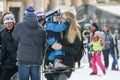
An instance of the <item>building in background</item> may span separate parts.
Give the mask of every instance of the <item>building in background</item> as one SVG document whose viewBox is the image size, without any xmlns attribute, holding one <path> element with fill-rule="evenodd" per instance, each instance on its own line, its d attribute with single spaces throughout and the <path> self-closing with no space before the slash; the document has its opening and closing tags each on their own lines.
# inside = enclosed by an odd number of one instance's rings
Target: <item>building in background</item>
<svg viewBox="0 0 120 80">
<path fill-rule="evenodd" d="M 27 6 L 34 6 L 35 8 L 36 9 L 44 12 L 51 9 L 61 9 L 61 11 L 69 10 L 70 11 L 74 12 L 76 15 L 78 20 L 80 20 L 80 19 L 84 21 L 84 18 L 91 19 L 95 20 L 101 24 L 111 23 L 110 25 L 115 27 L 116 28 L 120 27 L 120 17 L 119 19 L 120 13 L 119 14 L 120 10 L 120 0 L 0 0 L 0 16 L 5 12 L 9 11 L 13 12 L 14 16 L 15 15 L 17 23 L 18 22 L 23 20 L 23 16 L 24 10 Z M 83 14 L 83 16 L 79 15 L 82 14 Z M 102 26 L 104 25 L 99 25 Z M 107 15 L 108 14 L 110 15 Z M 88 17 L 89 15 L 89 18 Z"/>
</svg>

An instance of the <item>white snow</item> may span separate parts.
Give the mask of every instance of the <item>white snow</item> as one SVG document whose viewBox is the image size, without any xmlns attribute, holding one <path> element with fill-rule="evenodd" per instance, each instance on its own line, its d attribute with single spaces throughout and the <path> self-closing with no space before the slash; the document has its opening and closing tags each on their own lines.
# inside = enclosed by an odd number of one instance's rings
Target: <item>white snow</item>
<svg viewBox="0 0 120 80">
<path fill-rule="evenodd" d="M 80 69 L 76 69 L 75 72 L 72 73 L 72 76 L 67 80 L 120 80 L 120 71 L 113 71 L 111 70 L 111 66 L 112 58 L 110 58 L 109 68 L 106 70 L 106 75 L 103 75 L 103 74 L 100 68 L 97 66 L 98 68 L 98 74 L 102 74 L 102 76 L 94 75 L 89 75 L 92 71 L 92 69 L 88 67 L 88 64 L 87 63 L 83 63 L 81 64 L 86 66 L 85 67 Z M 119 62 L 120 63 L 120 59 Z M 120 64 L 118 65 L 120 66 Z"/>
<path fill-rule="evenodd" d="M 87 58 L 87 54 L 85 55 L 84 56 L 81 61 L 81 66 L 85 66 L 84 67 L 80 69 L 76 69 L 72 74 L 70 78 L 67 80 L 120 80 L 120 71 L 115 71 L 111 70 L 112 60 L 111 54 L 109 57 L 110 58 L 109 61 L 109 66 L 107 70 L 106 71 L 106 75 L 104 75 L 99 67 L 100 66 L 97 66 L 98 70 L 98 74 L 101 74 L 103 76 L 93 75 L 89 75 L 92 71 L 91 67 L 90 69 L 89 66 Z M 120 65 L 120 58 L 118 61 L 119 67 Z M 47 80 L 45 78 L 42 80 Z M 101 56 L 102 57 L 102 61 L 103 61 L 103 57 Z M 77 63 L 76 66 L 77 68 Z"/>
<path fill-rule="evenodd" d="M 112 60 L 113 60 L 111 56 L 110 54 L 109 56 L 109 66 L 107 70 L 106 71 L 106 75 L 103 75 L 103 74 L 100 68 L 97 66 L 98 68 L 98 74 L 102 74 L 102 76 L 95 75 L 97 76 L 93 75 L 89 75 L 92 71 L 91 67 L 90 69 L 89 67 L 87 58 L 87 54 L 85 55 L 84 56 L 81 61 L 81 65 L 85 65 L 85 67 L 80 69 L 76 69 L 75 72 L 72 73 L 72 76 L 67 80 L 120 80 L 120 71 L 115 71 L 111 70 L 112 64 Z M 118 44 L 119 48 L 118 46 L 119 50 L 119 55 L 120 53 L 120 40 L 119 40 Z M 118 61 L 119 68 L 120 70 L 120 58 Z M 103 62 L 103 57 L 101 54 L 101 56 Z M 77 68 L 77 63 L 76 66 Z"/>
</svg>

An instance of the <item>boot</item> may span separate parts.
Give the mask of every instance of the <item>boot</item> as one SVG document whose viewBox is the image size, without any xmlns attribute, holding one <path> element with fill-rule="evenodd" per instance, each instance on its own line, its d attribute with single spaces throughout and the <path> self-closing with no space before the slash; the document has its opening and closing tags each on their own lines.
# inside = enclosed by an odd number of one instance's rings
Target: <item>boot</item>
<svg viewBox="0 0 120 80">
<path fill-rule="evenodd" d="M 103 72 L 104 76 L 106 73 L 105 69 Z"/>
<path fill-rule="evenodd" d="M 112 70 L 118 71 L 119 69 L 115 67 L 112 67 L 111 71 Z"/>
<path fill-rule="evenodd" d="M 67 66 L 63 64 L 62 60 L 58 59 L 55 59 L 54 65 L 55 69 L 62 70 L 62 69 L 66 69 L 67 67 Z"/>
<path fill-rule="evenodd" d="M 45 69 L 48 70 L 50 70 L 54 68 L 54 66 L 50 61 L 48 65 L 45 65 Z"/>
<path fill-rule="evenodd" d="M 97 75 L 97 72 L 91 72 L 90 75 Z"/>
</svg>

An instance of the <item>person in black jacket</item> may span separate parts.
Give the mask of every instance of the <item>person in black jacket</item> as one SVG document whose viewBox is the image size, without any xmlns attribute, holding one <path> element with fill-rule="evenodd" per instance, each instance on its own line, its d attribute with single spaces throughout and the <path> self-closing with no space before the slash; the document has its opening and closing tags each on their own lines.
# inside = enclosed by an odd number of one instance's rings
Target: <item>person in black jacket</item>
<svg viewBox="0 0 120 80">
<path fill-rule="evenodd" d="M 15 18 L 13 14 L 9 13 L 10 14 L 6 14 L 3 19 L 4 25 L 5 25 L 5 29 L 3 31 L 1 35 L 1 51 L 0 58 L 0 62 L 2 66 L 2 71 L 1 80 L 10 80 L 11 78 L 14 74 L 15 73 L 17 72 L 17 67 L 16 63 L 17 59 L 16 61 L 17 49 L 17 42 L 15 41 L 14 40 L 12 36 L 12 33 L 15 26 Z"/>
<path fill-rule="evenodd" d="M 80 48 L 81 35 L 79 30 L 79 26 L 76 21 L 76 18 L 74 14 L 70 12 L 64 12 L 62 18 L 62 22 L 66 22 L 70 24 L 69 25 L 67 29 L 67 31 L 66 29 L 63 33 L 63 37 L 61 41 L 61 43 L 56 43 L 51 47 L 56 50 L 60 50 L 60 49 L 65 52 L 65 55 L 63 61 L 65 65 L 67 65 L 68 68 L 73 68 L 75 67 L 74 62 L 75 64 L 75 59 L 77 55 L 75 55 L 79 52 Z M 54 80 L 66 80 L 71 76 L 72 70 L 68 71 L 70 72 L 60 73 L 62 74 L 57 74 L 57 73 L 52 76 L 54 76 Z"/>
</svg>

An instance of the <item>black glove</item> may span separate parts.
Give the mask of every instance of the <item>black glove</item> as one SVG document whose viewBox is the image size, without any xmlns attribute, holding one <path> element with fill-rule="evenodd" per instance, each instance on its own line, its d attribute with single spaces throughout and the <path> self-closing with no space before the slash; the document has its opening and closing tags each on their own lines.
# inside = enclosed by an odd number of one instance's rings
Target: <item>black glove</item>
<svg viewBox="0 0 120 80">
<path fill-rule="evenodd" d="M 67 18 L 65 24 L 65 25 L 70 26 L 71 22 L 71 19 L 69 18 Z"/>
</svg>

